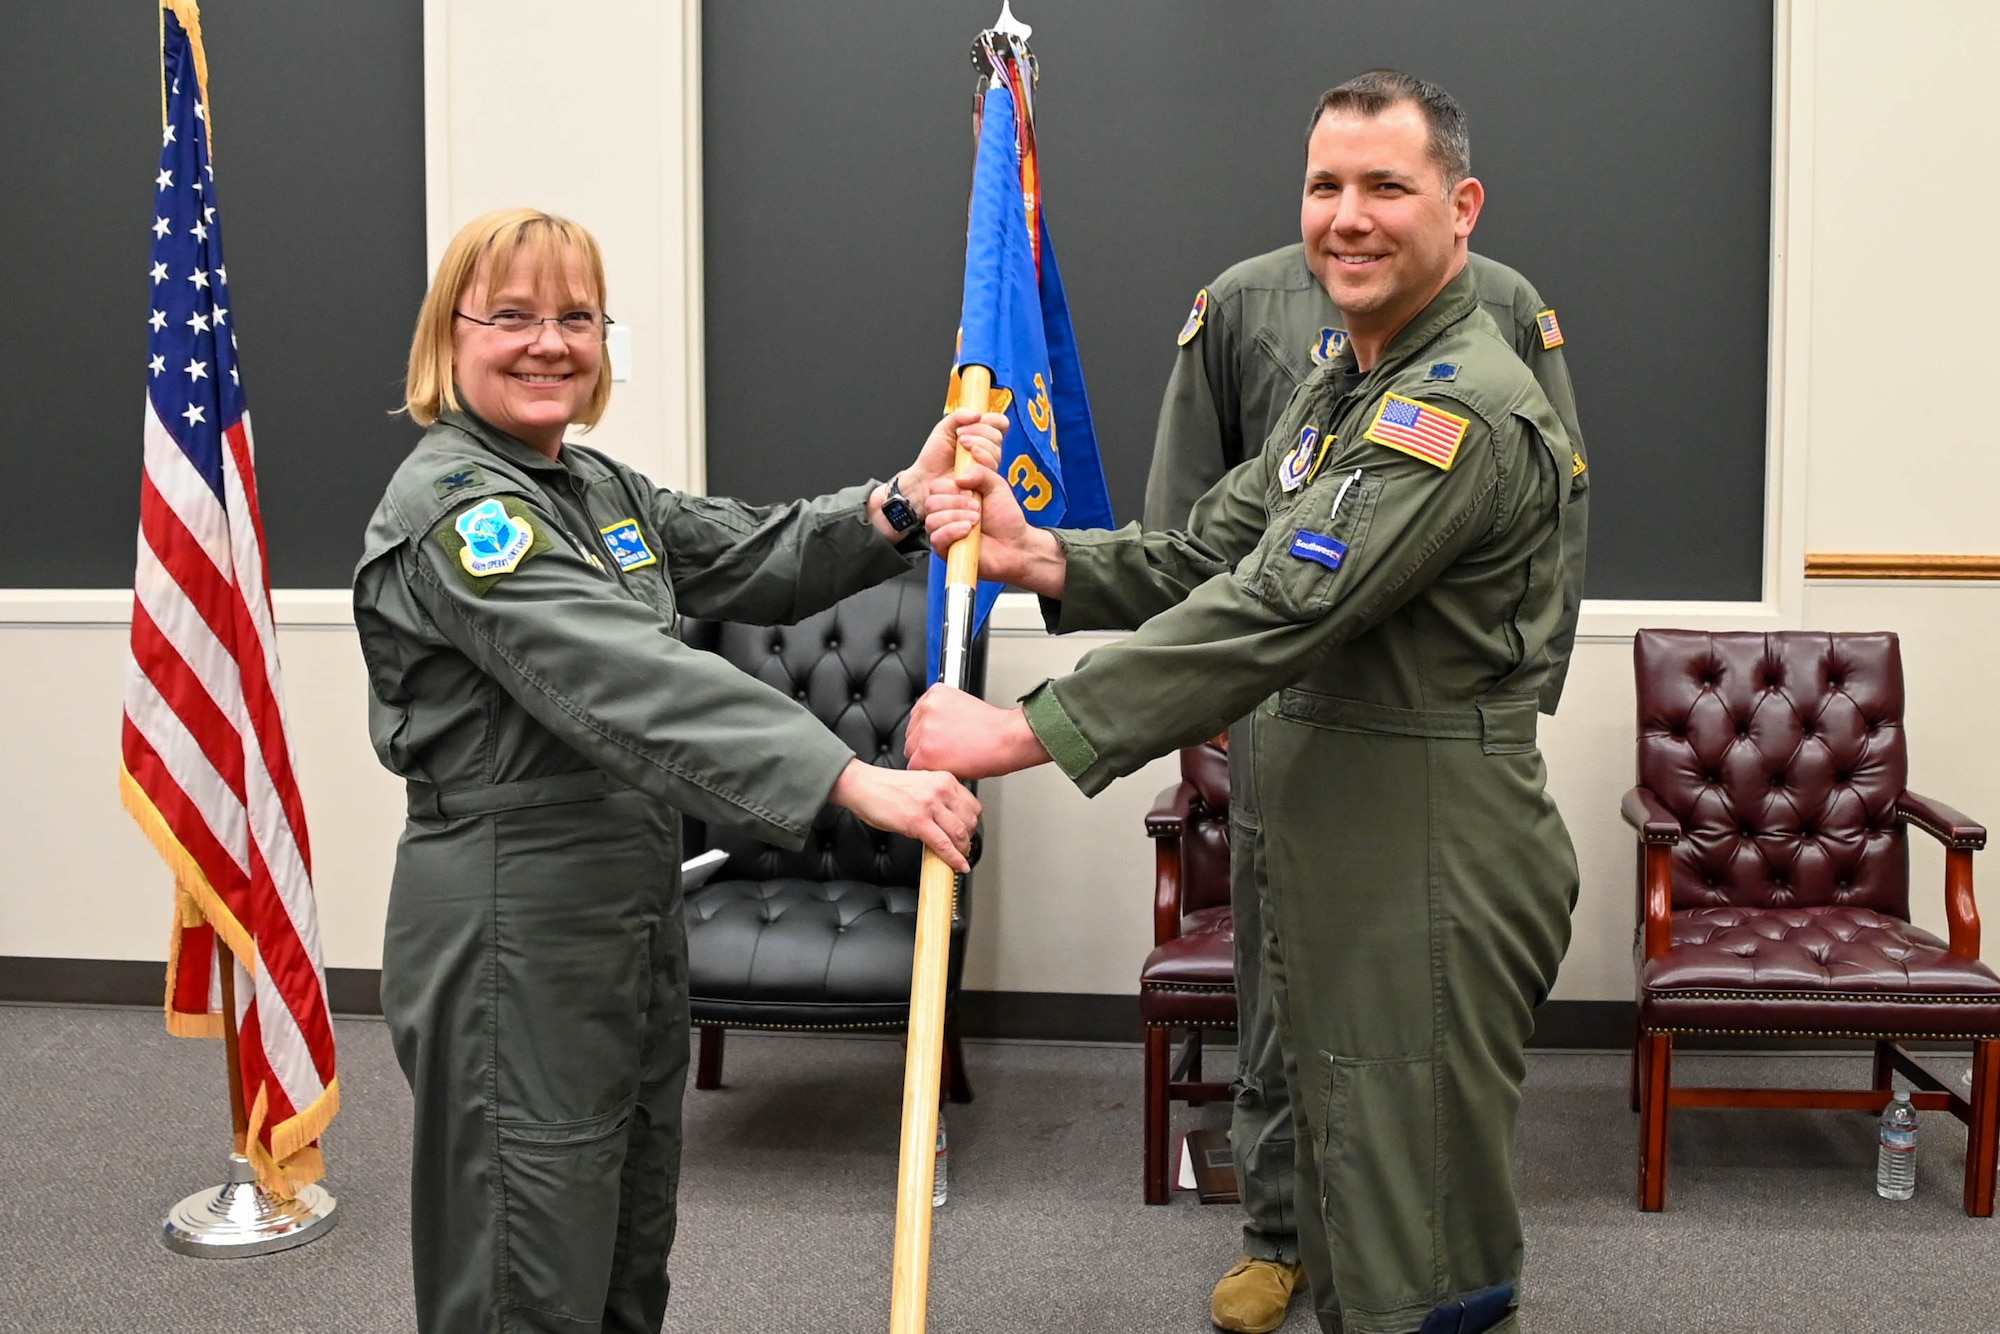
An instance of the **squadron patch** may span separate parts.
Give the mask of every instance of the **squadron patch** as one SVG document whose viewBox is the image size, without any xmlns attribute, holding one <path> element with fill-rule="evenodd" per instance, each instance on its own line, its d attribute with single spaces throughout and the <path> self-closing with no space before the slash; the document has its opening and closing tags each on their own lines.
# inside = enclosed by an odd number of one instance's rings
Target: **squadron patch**
<svg viewBox="0 0 2000 1334">
<path fill-rule="evenodd" d="M 1316 427 L 1309 425 L 1303 428 L 1298 441 L 1279 463 L 1278 477 L 1282 490 L 1288 493 L 1297 490 L 1311 478 L 1325 452 L 1320 440 L 1320 432 Z"/>
<path fill-rule="evenodd" d="M 1346 330 L 1329 327 L 1324 327 L 1320 330 L 1311 352 L 1313 362 L 1317 365 L 1322 365 L 1339 355 L 1347 340 L 1348 334 Z"/>
<path fill-rule="evenodd" d="M 1187 319 L 1177 337 L 1177 345 L 1186 346 L 1200 330 L 1205 319 L 1209 301 L 1209 293 L 1205 287 L 1197 293 Z"/>
<path fill-rule="evenodd" d="M 499 576 L 513 573 L 527 558 L 550 548 L 550 540 L 530 521 L 528 508 L 513 497 L 494 496 L 478 501 L 436 529 L 437 538 L 453 558 L 453 565 L 473 591 L 483 597 L 498 581 Z"/>
<path fill-rule="evenodd" d="M 1587 471 L 1587 465 L 1582 455 L 1578 452 L 1573 451 L 1572 460 L 1572 477 L 1580 476 Z"/>
<path fill-rule="evenodd" d="M 1364 435 L 1366 439 L 1400 451 L 1446 470 L 1452 466 L 1457 451 L 1469 426 L 1469 420 L 1392 392 L 1385 395 Z"/>
<path fill-rule="evenodd" d="M 628 518 L 599 529 L 607 548 L 620 569 L 627 571 L 656 564 L 658 559 L 650 550 L 636 520 Z"/>
<path fill-rule="evenodd" d="M 1558 323 L 1555 311 L 1551 308 L 1539 312 L 1536 317 L 1536 324 L 1544 350 L 1552 350 L 1563 345 L 1565 340 Z"/>
</svg>

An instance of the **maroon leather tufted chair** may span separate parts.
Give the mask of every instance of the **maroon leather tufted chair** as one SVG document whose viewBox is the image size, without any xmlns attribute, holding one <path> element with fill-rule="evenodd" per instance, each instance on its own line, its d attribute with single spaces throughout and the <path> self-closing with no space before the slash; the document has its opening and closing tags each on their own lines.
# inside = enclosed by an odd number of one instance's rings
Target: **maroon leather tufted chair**
<svg viewBox="0 0 2000 1334">
<path fill-rule="evenodd" d="M 1145 1030 L 1144 1097 L 1144 1191 L 1147 1204 L 1166 1204 L 1168 1199 L 1168 1103 L 1174 1099 L 1196 1103 L 1230 1098 L 1229 1084 L 1202 1081 L 1202 1038 L 1205 1029 L 1234 1027 L 1236 1016 L 1230 877 L 1228 757 L 1224 748 L 1208 742 L 1180 751 L 1182 781 L 1162 792 L 1144 822 L 1156 851 L 1155 946 L 1141 972 L 1140 1007 Z M 1172 1039 L 1177 1030 L 1188 1034 L 1178 1058 L 1172 1056 Z"/>
<path fill-rule="evenodd" d="M 1753 1106 L 1881 1110 L 1897 1071 L 1914 1083 L 1917 1107 L 1951 1112 L 1969 1127 L 1963 1206 L 1974 1217 L 1993 1214 L 2000 1103 L 2000 976 L 1979 961 L 1979 925 L 1973 893 L 1972 854 L 1986 843 L 1984 827 L 1908 789 L 1903 684 L 1897 636 L 1887 633 L 1715 633 L 1643 629 L 1636 638 L 1638 785 L 1624 796 L 1621 813 L 1639 834 L 1638 1002 L 1632 1097 L 1641 1114 L 1639 1207 L 1652 1212 L 1664 1208 L 1668 1113 L 1674 1107 Z M 1678 1034 L 1874 1039 L 1873 1087 L 1866 1090 L 1786 1090 L 1672 1087 L 1672 1054 Z M 1948 942 L 1910 924 L 1907 827 L 1913 825 L 1944 842 Z M 1971 1100 L 1948 1089 L 1897 1045 L 1903 1039 L 1967 1042 L 1975 1050 Z"/>
</svg>

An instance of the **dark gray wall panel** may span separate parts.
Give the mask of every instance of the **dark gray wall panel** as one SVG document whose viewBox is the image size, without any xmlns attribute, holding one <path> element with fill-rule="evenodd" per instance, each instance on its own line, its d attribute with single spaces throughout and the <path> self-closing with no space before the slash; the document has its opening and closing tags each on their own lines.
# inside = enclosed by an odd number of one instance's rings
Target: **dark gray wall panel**
<svg viewBox="0 0 2000 1334">
<path fill-rule="evenodd" d="M 334 6 L 207 0 L 202 14 L 211 73 L 216 185 L 258 463 L 272 580 L 280 586 L 345 586 L 359 551 L 361 529 L 391 470 L 416 437 L 407 421 L 392 418 L 425 275 L 421 7 L 415 0 L 353 0 Z M 14 316 L 0 322 L 0 351 L 20 388 L 1 428 L 9 471 L 9 522 L 0 525 L 0 587 L 117 587 L 132 580 L 141 456 L 150 211 L 160 138 L 156 11 L 134 0 L 66 0 L 61 4 L 9 8 L 6 74 L 1 80 L 0 243 L 7 257 Z"/>
<path fill-rule="evenodd" d="M 1742 599 L 1759 597 L 1764 483 L 1772 45 L 1770 6 L 1736 0 L 1607 5 L 1598 0 L 1449 0 L 1380 4 L 1031 1 L 1021 7 L 1045 67 L 1037 98 L 1048 213 L 1068 283 L 1113 496 L 1120 517 L 1136 517 L 1174 337 L 1194 291 L 1234 260 L 1296 239 L 1304 122 L 1321 89 L 1373 64 L 1395 65 L 1443 83 L 1469 110 L 1475 167 L 1490 195 L 1474 246 L 1523 270 L 1560 313 L 1594 464 L 1591 596 Z M 968 40 L 995 15 L 995 0 L 886 0 L 839 6 L 791 0 L 735 0 L 703 7 L 709 477 L 713 491 L 769 500 L 823 489 L 903 463 L 941 401 L 956 320 L 970 160 Z"/>
</svg>

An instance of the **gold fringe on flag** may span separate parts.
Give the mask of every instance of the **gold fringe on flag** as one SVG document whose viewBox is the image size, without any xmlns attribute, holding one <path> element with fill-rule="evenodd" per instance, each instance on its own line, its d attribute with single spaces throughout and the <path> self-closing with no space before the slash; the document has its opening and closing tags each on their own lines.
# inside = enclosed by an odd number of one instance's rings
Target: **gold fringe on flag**
<svg viewBox="0 0 2000 1334">
<path fill-rule="evenodd" d="M 257 969 L 257 955 L 253 938 L 216 893 L 193 857 L 185 850 L 143 789 L 121 762 L 119 779 L 122 802 L 148 839 L 175 874 L 177 911 L 183 924 L 190 924 L 190 906 L 198 915 L 192 924 L 208 923 L 253 976 Z"/>
<path fill-rule="evenodd" d="M 211 159 L 213 155 L 212 111 L 207 93 L 208 73 L 200 23 L 199 7 L 195 0 L 161 0 L 160 20 L 160 47 L 164 48 L 164 16 L 169 11 L 173 12 L 188 35 L 194 60 L 198 83 L 198 92 L 202 102 L 204 127 Z M 162 121 L 165 126 L 167 114 L 167 88 L 163 61 L 161 85 Z"/>
<path fill-rule="evenodd" d="M 260 1085 L 248 1115 L 244 1152 L 258 1174 L 259 1184 L 266 1190 L 285 1199 L 294 1198 L 301 1189 L 322 1179 L 325 1172 L 323 1157 L 316 1141 L 339 1110 L 340 1096 L 337 1077 L 312 1105 L 271 1129 L 272 1147 L 268 1152 L 262 1144 L 262 1132 L 269 1113 L 267 1090 Z"/>
</svg>

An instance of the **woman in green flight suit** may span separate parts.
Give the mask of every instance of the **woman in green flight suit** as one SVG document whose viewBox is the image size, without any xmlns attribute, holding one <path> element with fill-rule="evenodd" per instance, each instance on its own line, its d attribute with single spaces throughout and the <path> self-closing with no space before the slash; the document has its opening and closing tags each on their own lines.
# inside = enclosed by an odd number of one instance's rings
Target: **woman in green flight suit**
<svg viewBox="0 0 2000 1334">
<path fill-rule="evenodd" d="M 921 498 L 963 441 L 990 464 L 1005 420 L 959 413 L 942 421 L 899 477 L 785 505 L 756 506 L 662 489 L 606 455 L 563 438 L 598 421 L 608 401 L 604 270 L 596 240 L 574 222 L 519 208 L 475 218 L 452 240 L 420 312 L 410 360 L 406 408 L 428 431 L 397 471 L 371 521 L 355 579 L 355 618 L 371 685 L 371 738 L 384 765 L 406 780 L 409 816 L 397 852 L 383 951 L 383 1009 L 416 1102 L 412 1170 L 412 1255 L 420 1329 L 657 1331 L 665 1315 L 688 1045 L 687 975 L 678 867 L 680 812 L 745 828 L 774 843 L 798 847 L 822 804 L 836 802 L 878 827 L 920 838 L 961 871 L 979 805 L 949 776 L 865 765 L 794 700 L 677 640 L 677 615 L 788 623 L 906 569 L 921 540 Z"/>
</svg>

